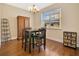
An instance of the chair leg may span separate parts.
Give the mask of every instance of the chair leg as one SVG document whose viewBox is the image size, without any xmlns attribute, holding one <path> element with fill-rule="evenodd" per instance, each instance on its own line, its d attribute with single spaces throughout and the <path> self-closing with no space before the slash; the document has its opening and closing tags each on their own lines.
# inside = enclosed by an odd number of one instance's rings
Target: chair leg
<svg viewBox="0 0 79 59">
<path fill-rule="evenodd" d="M 40 51 L 41 46 L 42 42 L 42 38 L 41 40 L 38 36 L 38 41 L 39 41 L 38 43 L 39 53 Z"/>
<path fill-rule="evenodd" d="M 39 53 L 40 51 L 40 45 L 39 47 Z"/>
<path fill-rule="evenodd" d="M 44 39 L 44 51 L 46 48 L 46 39 Z"/>
<path fill-rule="evenodd" d="M 33 38 L 33 43 L 32 46 L 34 50 L 34 36 Z"/>
<path fill-rule="evenodd" d="M 26 42 L 25 45 L 24 49 L 26 52 Z"/>
<path fill-rule="evenodd" d="M 46 47 L 44 44 L 44 49 L 45 51 Z"/>
</svg>

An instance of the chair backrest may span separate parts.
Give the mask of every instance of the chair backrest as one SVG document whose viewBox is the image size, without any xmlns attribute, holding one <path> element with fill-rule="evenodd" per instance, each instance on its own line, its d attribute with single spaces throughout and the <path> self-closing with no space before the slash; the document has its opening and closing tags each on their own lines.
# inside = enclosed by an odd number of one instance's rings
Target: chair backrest
<svg viewBox="0 0 79 59">
<path fill-rule="evenodd" d="M 45 39 L 46 35 L 46 28 L 41 28 L 40 27 L 39 32 L 41 32 L 42 37 L 44 37 Z"/>
<path fill-rule="evenodd" d="M 25 38 L 25 30 L 33 29 L 31 27 L 27 27 L 23 29 L 22 33 L 22 37 Z M 29 33 L 27 31 L 26 35 L 27 37 Z"/>
</svg>

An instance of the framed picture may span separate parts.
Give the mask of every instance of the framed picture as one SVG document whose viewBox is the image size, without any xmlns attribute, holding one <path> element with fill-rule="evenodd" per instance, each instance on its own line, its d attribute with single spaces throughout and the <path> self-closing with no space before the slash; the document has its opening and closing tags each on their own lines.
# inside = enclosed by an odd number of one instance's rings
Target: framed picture
<svg viewBox="0 0 79 59">
<path fill-rule="evenodd" d="M 57 8 L 59 9 L 53 9 L 43 13 L 42 16 L 43 23 L 46 27 L 47 28 L 48 28 L 61 29 L 61 8 Z"/>
</svg>

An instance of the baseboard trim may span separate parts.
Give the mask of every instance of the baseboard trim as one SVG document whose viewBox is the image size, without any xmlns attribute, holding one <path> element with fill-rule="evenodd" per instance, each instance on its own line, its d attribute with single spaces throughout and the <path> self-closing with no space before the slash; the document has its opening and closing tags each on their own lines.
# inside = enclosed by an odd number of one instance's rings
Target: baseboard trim
<svg viewBox="0 0 79 59">
<path fill-rule="evenodd" d="M 63 43 L 63 40 L 62 41 L 59 41 L 58 39 L 55 38 L 52 39 L 51 38 L 47 37 L 47 39 L 53 40 L 53 41 L 57 41 L 57 42 Z M 54 40 L 53 40 L 54 39 Z M 56 39 L 56 40 L 55 40 Z"/>
<path fill-rule="evenodd" d="M 45 39 L 49 40 L 62 44 L 64 43 L 58 41 L 47 38 Z"/>
<path fill-rule="evenodd" d="M 12 40 L 17 39 L 17 37 L 13 37 L 13 38 L 10 39 Z"/>
</svg>

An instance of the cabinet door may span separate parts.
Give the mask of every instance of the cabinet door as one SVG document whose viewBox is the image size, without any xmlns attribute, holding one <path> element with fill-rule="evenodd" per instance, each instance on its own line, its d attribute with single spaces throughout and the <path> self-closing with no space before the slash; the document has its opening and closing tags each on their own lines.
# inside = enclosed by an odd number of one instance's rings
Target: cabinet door
<svg viewBox="0 0 79 59">
<path fill-rule="evenodd" d="M 17 25 L 18 33 L 18 39 L 21 39 L 22 37 L 22 31 L 25 27 L 25 17 L 21 16 L 18 16 L 17 19 L 17 23 L 18 27 Z"/>
<path fill-rule="evenodd" d="M 25 27 L 25 18 L 23 17 L 19 17 L 18 21 L 19 19 L 18 24 L 19 22 L 18 26 L 19 25 L 18 29 L 19 33 L 19 37 L 22 37 L 22 31 Z"/>
<path fill-rule="evenodd" d="M 30 25 L 30 21 L 29 23 L 30 19 L 29 17 L 19 16 L 17 18 L 17 34 L 18 38 L 17 36 L 18 39 L 22 39 L 22 36 L 23 30 L 25 27 L 29 27 Z"/>
</svg>

